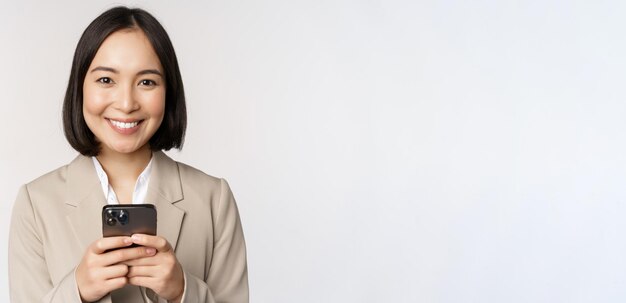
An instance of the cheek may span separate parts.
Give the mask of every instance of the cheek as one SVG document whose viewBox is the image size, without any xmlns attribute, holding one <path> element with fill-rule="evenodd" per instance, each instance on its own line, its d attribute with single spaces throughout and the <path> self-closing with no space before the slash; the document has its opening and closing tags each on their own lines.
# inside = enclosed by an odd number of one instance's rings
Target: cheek
<svg viewBox="0 0 626 303">
<path fill-rule="evenodd" d="M 159 125 L 162 120 L 164 115 L 165 107 L 165 94 L 164 90 L 158 90 L 160 91 L 155 91 L 150 94 L 146 96 L 145 109 L 149 113 L 151 117 L 159 121 Z"/>
<path fill-rule="evenodd" d="M 102 114 L 106 108 L 106 103 L 107 97 L 101 93 L 98 93 L 97 90 L 90 89 L 89 87 L 84 87 L 83 96 L 83 113 L 86 120 L 91 116 L 96 116 Z"/>
</svg>

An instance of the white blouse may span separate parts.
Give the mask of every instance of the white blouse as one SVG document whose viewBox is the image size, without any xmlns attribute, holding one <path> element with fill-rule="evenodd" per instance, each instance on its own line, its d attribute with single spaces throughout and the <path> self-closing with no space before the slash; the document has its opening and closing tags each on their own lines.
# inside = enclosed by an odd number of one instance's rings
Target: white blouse
<svg viewBox="0 0 626 303">
<path fill-rule="evenodd" d="M 143 204 L 145 200 L 150 177 L 151 173 L 152 163 L 152 157 L 150 161 L 139 177 L 136 182 L 133 193 L 132 200 L 132 204 Z M 103 192 L 108 204 L 120 204 L 115 193 L 108 181 L 108 176 L 99 162 L 96 157 L 92 157 L 93 162 L 99 179 L 102 187 Z"/>
</svg>

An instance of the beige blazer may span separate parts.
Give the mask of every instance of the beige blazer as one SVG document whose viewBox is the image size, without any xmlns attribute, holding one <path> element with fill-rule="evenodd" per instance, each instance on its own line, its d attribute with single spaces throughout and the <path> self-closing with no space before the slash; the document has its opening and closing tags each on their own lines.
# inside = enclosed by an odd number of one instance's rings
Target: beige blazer
<svg viewBox="0 0 626 303">
<path fill-rule="evenodd" d="M 10 229 L 9 258 L 10 298 L 12 302 L 81 302 L 75 280 L 74 272 L 89 244 L 102 237 L 101 210 L 106 203 L 102 189 L 91 158 L 79 155 L 69 164 L 51 172 L 21 187 L 14 205 Z M 248 302 L 248 290 L 246 252 L 242 228 L 236 204 L 230 188 L 225 180 L 212 177 L 184 164 L 176 162 L 161 152 L 155 152 L 146 202 L 154 204 L 157 210 L 157 234 L 166 238 L 175 250 L 177 258 L 183 268 L 185 281 L 184 302 Z M 99 302 L 166 302 L 149 290 L 133 286 L 127 286 L 104 297 Z"/>
</svg>

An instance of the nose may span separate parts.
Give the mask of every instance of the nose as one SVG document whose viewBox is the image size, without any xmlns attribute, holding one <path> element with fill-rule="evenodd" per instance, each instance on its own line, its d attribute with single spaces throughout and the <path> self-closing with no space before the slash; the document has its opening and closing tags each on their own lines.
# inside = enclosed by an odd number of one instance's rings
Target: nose
<svg viewBox="0 0 626 303">
<path fill-rule="evenodd" d="M 117 99 L 115 103 L 115 108 L 125 113 L 131 113 L 139 109 L 140 106 L 135 97 L 132 85 L 128 85 L 130 86 L 125 86 L 125 88 L 121 88 L 118 95 Z"/>
</svg>

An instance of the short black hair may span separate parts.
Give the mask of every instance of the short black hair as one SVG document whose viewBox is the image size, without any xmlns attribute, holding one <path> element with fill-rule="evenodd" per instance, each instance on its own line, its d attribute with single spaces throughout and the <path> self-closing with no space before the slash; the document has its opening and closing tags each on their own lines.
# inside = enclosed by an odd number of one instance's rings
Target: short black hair
<svg viewBox="0 0 626 303">
<path fill-rule="evenodd" d="M 150 147 L 152 151 L 167 150 L 174 148 L 181 149 L 184 141 L 187 119 L 184 89 L 178 63 L 174 49 L 167 33 L 160 23 L 149 13 L 141 9 L 119 6 L 106 11 L 92 21 L 82 34 L 75 51 L 69 80 L 62 111 L 64 132 L 68 141 L 73 148 L 85 156 L 97 156 L 101 148 L 97 139 L 86 123 L 83 114 L 83 84 L 87 71 L 103 41 L 110 35 L 119 30 L 136 28 L 142 30 L 146 35 L 158 57 L 163 68 L 166 86 L 165 111 L 163 120 L 159 128 L 149 140 Z"/>
</svg>

